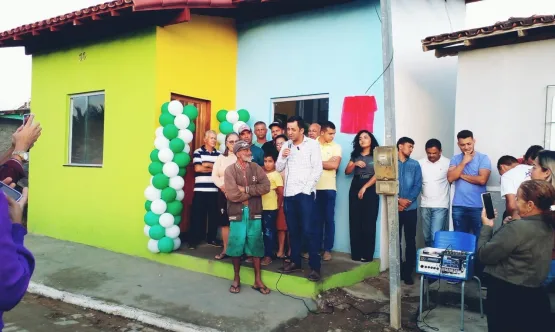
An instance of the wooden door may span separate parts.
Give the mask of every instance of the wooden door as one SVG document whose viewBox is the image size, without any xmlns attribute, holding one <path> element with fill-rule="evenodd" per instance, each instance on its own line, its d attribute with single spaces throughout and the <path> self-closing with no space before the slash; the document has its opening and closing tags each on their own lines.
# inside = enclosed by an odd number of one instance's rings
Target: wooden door
<svg viewBox="0 0 555 332">
<path fill-rule="evenodd" d="M 184 176 L 185 184 L 184 190 L 185 194 L 183 201 L 182 221 L 180 225 L 181 232 L 185 232 L 189 229 L 192 202 L 194 191 L 195 174 L 192 160 L 194 151 L 202 146 L 205 132 L 210 129 L 210 122 L 211 116 L 210 101 L 180 95 L 171 93 L 171 100 L 179 100 L 184 106 L 191 104 L 195 106 L 198 110 L 199 114 L 195 122 L 196 129 L 193 136 L 193 140 L 190 145 L 191 147 L 190 152 L 191 162 L 186 169 L 186 175 Z"/>
</svg>

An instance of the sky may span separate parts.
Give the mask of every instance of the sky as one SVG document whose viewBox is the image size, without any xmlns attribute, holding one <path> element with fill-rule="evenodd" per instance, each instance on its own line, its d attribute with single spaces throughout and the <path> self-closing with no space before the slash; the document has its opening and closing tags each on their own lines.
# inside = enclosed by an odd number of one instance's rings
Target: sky
<svg viewBox="0 0 555 332">
<path fill-rule="evenodd" d="M 12 109 L 20 106 L 31 98 L 31 56 L 25 56 L 24 48 L 0 48 L 0 110 Z M 26 24 L 38 21 L 105 2 L 101 0 L 57 0 L 53 1 L 43 0 L 22 0 L 18 1 L 0 0 L 0 31 L 5 31 Z"/>
</svg>

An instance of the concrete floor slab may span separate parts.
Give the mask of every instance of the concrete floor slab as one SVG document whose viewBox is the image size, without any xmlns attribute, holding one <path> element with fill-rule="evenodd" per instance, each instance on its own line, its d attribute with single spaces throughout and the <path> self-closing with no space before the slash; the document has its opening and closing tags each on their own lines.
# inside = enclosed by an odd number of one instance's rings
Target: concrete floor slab
<svg viewBox="0 0 555 332">
<path fill-rule="evenodd" d="M 35 235 L 27 235 L 26 245 L 34 254 L 37 260 L 33 281 L 56 289 L 79 294 L 106 301 L 129 306 L 166 316 L 181 321 L 225 331 L 270 331 L 292 319 L 304 318 L 308 313 L 302 302 L 282 295 L 277 292 L 265 296 L 251 289 L 249 285 L 244 284 L 240 294 L 235 295 L 228 292 L 230 281 L 158 263 L 145 259 L 119 254 L 88 246 Z"/>
<path fill-rule="evenodd" d="M 427 332 L 441 331 L 442 332 L 460 332 L 460 309 L 456 308 L 439 306 L 431 311 L 427 316 L 425 312 L 422 315 L 426 317 L 424 321 L 425 325 L 423 322 L 418 323 L 421 330 Z M 464 331 L 475 332 L 487 332 L 487 317 L 481 318 L 479 313 L 465 311 L 464 318 Z M 429 327 L 431 327 L 438 329 L 436 330 Z"/>
</svg>

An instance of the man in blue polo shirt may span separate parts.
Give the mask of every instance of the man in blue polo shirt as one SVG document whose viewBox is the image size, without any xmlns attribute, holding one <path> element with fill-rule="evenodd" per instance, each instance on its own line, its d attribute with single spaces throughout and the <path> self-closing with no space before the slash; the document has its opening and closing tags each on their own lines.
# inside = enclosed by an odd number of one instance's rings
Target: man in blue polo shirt
<svg viewBox="0 0 555 332">
<path fill-rule="evenodd" d="M 455 184 L 455 192 L 452 207 L 452 216 L 455 231 L 470 233 L 471 231 L 474 235 L 479 236 L 482 224 L 481 218 L 482 206 L 481 194 L 486 192 L 486 187 L 491 171 L 491 162 L 488 156 L 474 150 L 475 140 L 471 131 L 467 130 L 462 130 L 457 135 L 458 145 L 462 153 L 454 156 L 451 160 L 447 176 L 448 181 Z"/>
</svg>

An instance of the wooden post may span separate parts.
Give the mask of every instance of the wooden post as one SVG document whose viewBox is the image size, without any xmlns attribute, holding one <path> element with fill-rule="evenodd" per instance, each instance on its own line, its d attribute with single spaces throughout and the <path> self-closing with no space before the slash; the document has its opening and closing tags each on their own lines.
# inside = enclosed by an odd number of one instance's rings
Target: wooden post
<svg viewBox="0 0 555 332">
<path fill-rule="evenodd" d="M 383 77 L 384 85 L 384 103 L 385 125 L 385 146 L 396 146 L 395 102 L 394 85 L 394 65 L 393 56 L 392 33 L 391 5 L 390 0 L 380 0 L 382 29 L 382 53 L 384 73 Z M 387 209 L 386 209 L 389 232 L 389 260 L 390 302 L 390 326 L 395 329 L 401 329 L 401 295 L 400 272 L 400 255 L 399 251 L 400 247 L 399 234 L 398 211 L 398 196 L 383 196 Z"/>
</svg>

